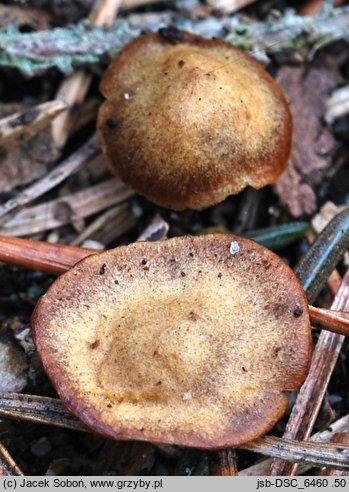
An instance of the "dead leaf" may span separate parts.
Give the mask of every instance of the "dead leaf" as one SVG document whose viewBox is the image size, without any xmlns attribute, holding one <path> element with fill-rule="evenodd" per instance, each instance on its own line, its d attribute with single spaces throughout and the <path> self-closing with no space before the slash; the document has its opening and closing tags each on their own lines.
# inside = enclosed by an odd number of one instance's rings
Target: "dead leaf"
<svg viewBox="0 0 349 492">
<path fill-rule="evenodd" d="M 277 181 L 275 188 L 282 204 L 286 206 L 293 217 L 299 217 L 304 214 L 310 214 L 316 210 L 316 186 L 320 183 L 331 163 L 331 159 L 335 146 L 335 140 L 328 127 L 324 126 L 323 119 L 326 109 L 325 104 L 329 93 L 336 85 L 335 71 L 326 67 L 312 67 L 307 69 L 303 67 L 291 67 L 285 66 L 280 69 L 277 80 L 284 91 L 289 102 L 294 124 L 293 144 L 289 166 L 285 173 Z"/>
</svg>

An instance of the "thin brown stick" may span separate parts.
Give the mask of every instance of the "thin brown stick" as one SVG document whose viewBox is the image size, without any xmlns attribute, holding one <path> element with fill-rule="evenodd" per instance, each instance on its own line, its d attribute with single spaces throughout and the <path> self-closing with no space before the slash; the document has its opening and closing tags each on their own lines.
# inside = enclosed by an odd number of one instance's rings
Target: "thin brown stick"
<svg viewBox="0 0 349 492">
<path fill-rule="evenodd" d="M 349 336 L 349 312 L 339 311 L 317 308 L 313 306 L 309 306 L 309 312 L 311 323 L 317 327 L 336 333 L 346 336 Z"/>
<path fill-rule="evenodd" d="M 76 172 L 85 162 L 95 156 L 99 151 L 99 146 L 96 135 L 93 137 L 71 156 L 61 163 L 52 171 L 46 175 L 46 176 L 17 194 L 17 196 L 0 205 L 0 217 L 3 217 L 7 214 L 31 202 L 39 197 L 59 184 L 69 176 Z"/>
<path fill-rule="evenodd" d="M 18 466 L 3 444 L 0 441 L 0 476 L 23 476 L 23 473 Z"/>
<path fill-rule="evenodd" d="M 320 335 L 314 351 L 310 368 L 307 379 L 300 390 L 295 404 L 294 405 L 283 437 L 286 439 L 296 439 L 300 441 L 307 440 L 310 435 L 320 408 L 325 392 L 335 365 L 344 340 L 343 336 L 326 331 L 322 331 Z M 332 305 L 332 310 L 338 310 L 349 311 L 349 270 L 347 272 Z M 272 464 L 271 471 L 271 475 L 290 475 L 296 473 L 297 466 L 278 459 Z"/>
<path fill-rule="evenodd" d="M 75 246 L 69 246 L 62 244 L 56 244 L 39 241 L 35 241 L 28 239 L 4 236 L 0 235 L 0 260 L 8 264 L 23 266 L 29 268 L 33 268 L 55 274 L 60 274 L 70 268 L 78 261 L 91 254 L 97 253 L 96 251 Z M 349 336 L 349 312 L 345 311 L 322 309 L 311 306 L 309 306 L 309 314 L 311 323 L 317 325 L 326 330 L 342 335 Z M 157 215 L 152 223 L 139 238 L 139 240 L 154 240 L 154 234 L 159 236 L 155 239 L 164 239 L 168 230 L 168 224 L 160 217 Z M 121 194 L 123 200 L 132 191 L 125 187 L 121 183 L 121 191 L 127 195 Z M 112 193 L 120 189 L 111 187 Z M 103 187 L 103 193 L 106 191 Z"/>
<path fill-rule="evenodd" d="M 64 80 L 57 93 L 56 97 L 66 102 L 69 109 L 63 113 L 60 117 L 56 119 L 52 126 L 52 136 L 54 141 L 59 148 L 63 147 L 69 135 L 70 128 L 72 123 L 72 111 L 82 104 L 86 96 L 92 80 L 92 75 L 81 69 L 76 71 Z M 98 0 L 95 4 L 90 14 L 89 18 L 91 26 L 95 27 L 100 26 L 110 27 L 113 23 L 123 0 Z"/>
<path fill-rule="evenodd" d="M 34 136 L 49 125 L 54 118 L 61 113 L 66 108 L 66 104 L 63 101 L 56 100 L 44 103 L 31 108 L 23 112 L 19 112 L 11 115 L 0 120 L 0 148 L 10 151 L 20 145 Z"/>
<path fill-rule="evenodd" d="M 235 450 L 229 448 L 216 452 L 208 452 L 208 467 L 210 476 L 238 476 L 237 463 L 237 458 Z"/>
<path fill-rule="evenodd" d="M 68 245 L 56 244 L 19 238 L 13 238 L 4 236 L 0 236 L 0 261 L 9 264 L 13 264 L 42 271 L 56 275 L 63 273 L 72 267 L 76 263 L 87 256 L 96 253 L 96 250 L 82 248 Z"/>
</svg>

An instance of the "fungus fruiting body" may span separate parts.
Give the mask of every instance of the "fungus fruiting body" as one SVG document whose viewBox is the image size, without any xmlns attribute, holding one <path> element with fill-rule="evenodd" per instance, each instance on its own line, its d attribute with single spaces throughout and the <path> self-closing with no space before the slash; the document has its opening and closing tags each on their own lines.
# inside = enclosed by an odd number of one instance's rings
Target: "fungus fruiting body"
<svg viewBox="0 0 349 492">
<path fill-rule="evenodd" d="M 44 367 L 62 400 L 71 411 L 93 429 L 113 439 L 133 439 L 211 449 L 233 446 L 249 441 L 268 431 L 283 414 L 288 406 L 284 392 L 300 387 L 306 376 L 311 353 L 311 340 L 307 300 L 299 282 L 291 270 L 273 253 L 250 240 L 223 234 L 195 237 L 181 237 L 158 242 L 141 242 L 90 256 L 57 279 L 38 303 L 33 316 L 34 339 Z"/>
<path fill-rule="evenodd" d="M 262 66 L 241 50 L 217 39 L 210 40 L 179 30 L 180 36 L 176 37 L 153 33 L 141 36 L 129 44 L 112 62 L 101 83 L 101 90 L 106 99 L 99 110 L 98 129 L 102 146 L 111 169 L 138 192 L 157 204 L 177 210 L 189 208 L 200 209 L 214 204 L 232 194 L 236 194 L 249 185 L 257 189 L 273 182 L 286 168 L 291 146 L 292 123 L 289 109 L 282 91 Z"/>
</svg>

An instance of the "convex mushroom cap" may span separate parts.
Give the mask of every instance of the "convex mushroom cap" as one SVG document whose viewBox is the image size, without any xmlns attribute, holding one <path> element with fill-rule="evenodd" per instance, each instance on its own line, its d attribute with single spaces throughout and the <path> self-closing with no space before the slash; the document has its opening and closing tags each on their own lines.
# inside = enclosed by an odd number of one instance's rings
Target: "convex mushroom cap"
<svg viewBox="0 0 349 492">
<path fill-rule="evenodd" d="M 57 279 L 37 305 L 33 317 L 33 330 L 35 343 L 45 369 L 66 406 L 91 428 L 109 437 L 117 439 L 133 439 L 211 449 L 235 446 L 258 437 L 271 429 L 287 408 L 287 398 L 284 393 L 300 387 L 306 376 L 311 354 L 311 337 L 307 300 L 299 281 L 289 267 L 276 255 L 253 241 L 225 234 L 216 234 L 197 237 L 181 237 L 159 242 L 141 242 L 90 256 Z"/>
<path fill-rule="evenodd" d="M 103 149 L 111 169 L 140 194 L 159 205 L 177 210 L 189 208 L 200 209 L 215 204 L 232 194 L 238 193 L 248 185 L 258 189 L 275 181 L 286 168 L 291 146 L 292 122 L 288 105 L 281 90 L 264 68 L 248 55 L 234 46 L 216 39 L 208 39 L 178 30 L 173 32 L 165 29 L 157 33 L 144 34 L 132 42 L 114 59 L 105 74 L 101 84 L 101 91 L 106 98 L 99 111 L 98 129 Z"/>
</svg>

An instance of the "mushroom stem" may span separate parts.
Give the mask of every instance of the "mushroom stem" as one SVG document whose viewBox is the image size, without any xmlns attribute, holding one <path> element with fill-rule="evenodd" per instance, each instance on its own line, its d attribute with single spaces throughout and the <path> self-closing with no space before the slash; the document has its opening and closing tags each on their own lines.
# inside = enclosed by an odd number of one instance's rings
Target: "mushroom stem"
<svg viewBox="0 0 349 492">
<path fill-rule="evenodd" d="M 75 246 L 60 244 L 55 244 L 42 241 L 37 241 L 23 238 L 11 237 L 0 235 L 0 261 L 8 264 L 26 267 L 46 272 L 55 275 L 59 275 L 70 269 L 79 261 L 90 255 L 98 253 L 100 251 Z M 343 335 L 349 336 L 349 313 L 342 311 L 336 311 L 319 308 L 309 305 L 309 315 L 312 325 L 333 332 Z"/>
</svg>

